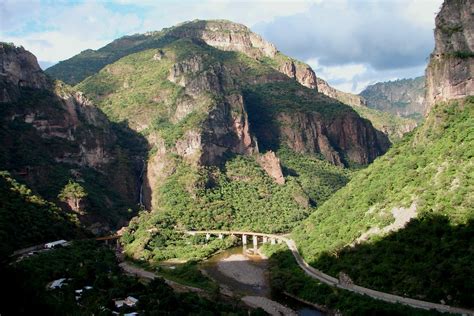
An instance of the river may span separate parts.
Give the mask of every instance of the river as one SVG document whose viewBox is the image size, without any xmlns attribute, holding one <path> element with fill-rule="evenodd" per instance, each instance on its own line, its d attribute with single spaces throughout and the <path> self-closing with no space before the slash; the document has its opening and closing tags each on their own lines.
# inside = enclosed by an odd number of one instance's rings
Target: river
<svg viewBox="0 0 474 316">
<path fill-rule="evenodd" d="M 265 301 L 275 301 L 288 308 L 296 312 L 297 315 L 308 316 L 316 316 L 325 315 L 324 313 L 312 307 L 288 297 L 276 297 L 272 295 L 269 282 L 268 261 L 257 255 L 252 255 L 247 251 L 247 247 L 237 246 L 221 252 L 204 261 L 200 265 L 200 269 L 211 278 L 215 280 L 220 285 L 222 293 L 229 295 L 240 297 L 251 297 L 255 299 L 259 297 L 263 297 Z"/>
</svg>

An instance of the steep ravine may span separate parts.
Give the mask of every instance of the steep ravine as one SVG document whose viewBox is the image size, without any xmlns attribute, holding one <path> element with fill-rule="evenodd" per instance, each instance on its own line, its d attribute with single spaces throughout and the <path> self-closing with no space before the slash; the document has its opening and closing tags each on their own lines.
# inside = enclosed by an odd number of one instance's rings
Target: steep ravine
<svg viewBox="0 0 474 316">
<path fill-rule="evenodd" d="M 1 140 L 0 170 L 7 170 L 19 181 L 27 184 L 37 193 L 49 200 L 58 201 L 58 194 L 69 180 L 77 181 L 84 186 L 88 195 L 83 204 L 84 210 L 79 216 L 80 220 L 96 233 L 109 230 L 124 224 L 131 214 L 126 210 L 135 208 L 138 198 L 137 182 L 139 173 L 135 160 L 138 155 L 124 144 L 129 137 L 139 144 L 140 137 L 109 122 L 108 118 L 81 93 L 60 82 L 53 82 L 41 71 L 34 55 L 24 49 L 1 43 L 0 48 L 1 80 L 0 85 L 2 109 L 0 115 L 2 126 L 0 132 Z M 69 208 L 64 203 L 63 208 Z"/>
</svg>

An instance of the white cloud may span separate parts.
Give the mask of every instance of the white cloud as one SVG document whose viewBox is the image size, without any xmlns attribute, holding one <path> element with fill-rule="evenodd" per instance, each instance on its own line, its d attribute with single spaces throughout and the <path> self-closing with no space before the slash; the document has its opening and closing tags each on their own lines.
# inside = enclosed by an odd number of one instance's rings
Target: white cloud
<svg viewBox="0 0 474 316">
<path fill-rule="evenodd" d="M 97 49 L 123 35 L 162 29 L 187 20 L 200 19 L 226 19 L 246 24 L 276 44 L 279 49 L 293 57 L 309 61 L 319 76 L 344 91 L 358 92 L 368 84 L 378 81 L 422 75 L 427 57 L 433 46 L 434 15 L 443 0 L 302 0 L 298 1 L 282 0 L 204 0 L 200 1 L 142 0 L 124 0 L 112 1 L 92 0 L 76 1 L 0 0 L 0 36 L 3 41 L 10 41 L 23 46 L 34 53 L 43 65 L 48 65 L 68 58 L 86 49 Z"/>
<path fill-rule="evenodd" d="M 147 2 L 149 10 L 142 27 L 142 31 L 158 30 L 164 27 L 168 27 L 184 21 L 199 19 L 227 19 L 235 22 L 242 23 L 250 27 L 255 24 L 261 22 L 268 22 L 277 17 L 291 15 L 306 11 L 312 4 L 323 2 L 321 0 L 279 1 L 271 0 L 249 1 L 215 0 L 207 0 L 196 2 L 186 2 L 184 10 L 183 7 L 183 2 L 157 2 L 153 5 Z"/>
<path fill-rule="evenodd" d="M 55 63 L 59 61 L 70 57 L 82 51 L 90 48 L 95 49 L 99 48 L 108 43 L 108 40 L 99 40 L 92 38 L 87 40 L 79 39 L 57 31 L 52 31 L 50 32 L 32 33 L 27 36 L 17 37 L 5 37 L 3 40 L 23 46 L 34 54 L 42 62 L 47 62 L 47 64 Z"/>
</svg>

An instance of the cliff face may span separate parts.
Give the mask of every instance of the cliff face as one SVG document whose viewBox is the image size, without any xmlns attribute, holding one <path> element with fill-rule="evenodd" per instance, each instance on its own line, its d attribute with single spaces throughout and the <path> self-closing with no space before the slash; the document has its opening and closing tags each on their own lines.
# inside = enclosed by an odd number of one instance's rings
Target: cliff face
<svg viewBox="0 0 474 316">
<path fill-rule="evenodd" d="M 318 87 L 317 80 L 319 80 L 310 66 L 300 62 L 296 62 L 293 60 L 283 61 L 276 69 L 283 73 L 289 77 L 294 79 L 298 82 L 304 86 L 318 91 Z"/>
<path fill-rule="evenodd" d="M 87 213 L 80 218 L 85 224 L 103 228 L 112 227 L 126 218 L 117 205 L 123 204 L 122 208 L 127 205 L 131 208 L 138 200 L 138 188 L 133 163 L 125 162 L 126 149 L 119 147 L 116 133 L 105 115 L 80 93 L 61 83 L 50 81 L 40 69 L 34 55 L 24 49 L 5 44 L 0 44 L 0 62 L 3 66 L 1 76 L 0 89 L 3 93 L 0 102 L 2 109 L 0 116 L 2 127 L 1 135 L 2 141 L 1 145 L 0 170 L 7 170 L 27 183 L 37 192 L 46 198 L 55 201 L 62 187 L 71 179 L 83 183 L 92 197 L 88 200 L 86 207 Z M 105 215 L 109 212 L 99 209 L 103 207 L 118 207 L 117 213 Z M 107 188 L 98 188 L 106 182 Z"/>
<path fill-rule="evenodd" d="M 294 91 L 285 87 L 281 83 L 260 85 L 246 91 L 245 98 L 253 130 L 257 137 L 260 147 L 264 149 L 276 149 L 283 144 L 298 153 L 315 154 L 320 154 L 327 160 L 336 165 L 346 165 L 351 163 L 362 164 L 368 164 L 388 149 L 390 143 L 385 135 L 373 128 L 369 122 L 360 118 L 351 108 L 312 90 Z M 299 111 L 282 108 L 279 104 L 289 106 L 293 100 L 303 105 Z M 323 110 L 330 107 L 330 112 Z"/>
<path fill-rule="evenodd" d="M 367 164 L 388 148 L 388 140 L 384 135 L 377 133 L 368 121 L 362 119 L 348 107 L 333 99 L 324 98 L 317 93 L 317 77 L 309 66 L 281 54 L 270 44 L 244 26 L 226 21 L 191 21 L 160 32 L 146 35 L 151 38 L 166 37 L 156 48 L 148 49 L 132 54 L 106 66 L 99 72 L 80 83 L 78 88 L 94 99 L 107 115 L 117 121 L 126 121 L 131 128 L 145 136 L 149 145 L 150 154 L 147 162 L 144 197 L 147 207 L 152 208 L 159 203 L 157 194 L 161 185 L 185 163 L 196 168 L 211 166 L 222 166 L 228 158 L 237 155 L 253 156 L 268 149 L 279 149 L 267 145 L 272 142 L 308 154 L 321 154 L 334 164 L 345 165 L 350 163 Z M 261 122 L 258 112 L 264 105 L 248 99 L 247 90 L 259 86 L 270 88 L 276 84 L 277 93 L 271 101 L 282 110 L 279 115 L 272 113 L 267 122 Z M 276 163 L 264 164 L 264 170 L 278 182 L 283 182 L 277 173 Z M 268 128 L 279 122 L 292 127 Z M 344 117 L 338 124 L 336 109 L 340 109 L 340 115 Z M 265 133 L 278 134 L 278 137 L 266 137 Z M 284 103 L 290 94 L 291 99 Z M 264 133 L 257 132 L 265 129 Z"/>
<path fill-rule="evenodd" d="M 390 113 L 394 114 L 400 117 L 413 117 L 417 118 L 422 116 L 425 111 L 425 104 L 424 100 L 425 94 L 425 79 L 423 76 L 412 79 L 405 79 L 386 82 L 380 82 L 369 86 L 360 93 L 360 96 L 364 98 L 368 107 Z"/>
<path fill-rule="evenodd" d="M 0 103 L 16 101 L 20 95 L 20 88 L 49 89 L 51 86 L 47 78 L 39 66 L 34 55 L 22 48 L 17 48 L 5 43 L 0 43 L 0 83 L 2 87 L 0 90 Z"/>
<path fill-rule="evenodd" d="M 474 7 L 471 0 L 451 0 L 444 2 L 442 7 L 436 18 L 435 39 L 435 48 L 431 56 L 429 64 L 426 71 L 426 95 L 427 113 L 431 108 L 436 102 L 445 100 L 461 98 L 474 94 L 474 82 L 473 78 L 474 68 Z"/>
<path fill-rule="evenodd" d="M 318 91 L 345 104 L 349 105 L 353 107 L 367 106 L 366 100 L 364 98 L 354 94 L 344 92 L 336 89 L 330 86 L 324 79 L 318 78 L 317 81 L 317 85 Z"/>
<path fill-rule="evenodd" d="M 209 45 L 225 51 L 236 51 L 241 52 L 253 58 L 257 58 L 266 57 L 273 58 L 277 52 L 276 48 L 273 44 L 266 41 L 260 36 L 250 31 L 250 29 L 243 25 L 224 20 L 214 20 L 208 21 L 196 20 L 196 21 L 184 23 L 173 28 L 169 31 L 168 35 L 180 38 L 197 38 L 202 39 L 205 43 Z"/>
</svg>

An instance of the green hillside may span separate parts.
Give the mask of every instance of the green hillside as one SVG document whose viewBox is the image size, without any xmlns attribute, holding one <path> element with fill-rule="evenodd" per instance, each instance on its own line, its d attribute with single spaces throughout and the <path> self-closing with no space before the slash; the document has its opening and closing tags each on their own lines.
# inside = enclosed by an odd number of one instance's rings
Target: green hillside
<svg viewBox="0 0 474 316">
<path fill-rule="evenodd" d="M 217 228 L 228 229 L 244 229 L 272 232 L 288 232 L 349 180 L 350 171 L 324 161 L 322 156 L 310 152 L 298 153 L 290 149 L 280 137 L 268 139 L 260 131 L 278 126 L 277 115 L 283 113 L 314 113 L 329 122 L 345 115 L 354 120 L 360 120 L 357 114 L 349 107 L 309 89 L 282 75 L 264 62 L 253 59 L 241 53 L 222 51 L 201 43 L 187 39 L 179 39 L 158 49 L 150 49 L 129 55 L 105 67 L 96 74 L 84 80 L 76 88 L 85 92 L 113 121 L 127 124 L 149 140 L 150 146 L 148 160 L 158 159 L 166 165 L 160 175 L 160 180 L 152 189 L 153 204 L 151 213 L 144 212 L 129 225 L 129 232 L 123 238 L 130 256 L 159 260 L 176 257 L 199 258 L 207 255 L 216 249 L 199 250 L 202 241 L 184 239 L 172 232 L 172 228 L 203 229 Z M 226 98 L 242 91 L 250 123 L 257 138 L 261 150 L 274 150 L 280 159 L 286 182 L 281 186 L 268 176 L 257 162 L 258 155 L 243 156 L 230 153 L 224 155 L 216 165 L 202 165 L 176 154 L 176 145 L 189 131 L 199 131 L 206 137 L 213 126 L 224 123 L 210 121 L 209 113 L 219 108 Z M 169 80 L 170 68 L 183 63 L 203 70 L 185 75 L 182 80 L 201 82 L 198 78 L 218 74 L 221 81 L 219 88 L 197 87 L 199 94 L 191 99 L 185 88 Z M 176 119 L 176 108 L 188 99 L 193 102 L 193 110 L 183 118 Z M 276 82 L 261 84 L 253 83 L 268 80 Z M 238 108 L 231 108 L 232 112 L 244 111 Z"/>
<path fill-rule="evenodd" d="M 469 97 L 464 100 L 440 104 L 433 109 L 423 125 L 367 168 L 356 174 L 348 185 L 335 194 L 305 221 L 303 225 L 294 231 L 294 236 L 306 260 L 316 267 L 335 276 L 341 271 L 347 273 L 355 283 L 389 292 L 438 302 L 442 300 L 448 304 L 472 307 L 474 247 L 473 233 L 474 205 L 474 167 L 473 163 L 474 149 L 474 99 Z M 412 212 L 417 216 L 399 231 L 383 234 L 384 227 L 410 218 Z M 378 234 L 366 234 L 361 243 L 350 247 L 364 232 L 378 232 Z"/>
<path fill-rule="evenodd" d="M 72 239 L 78 236 L 79 228 L 77 216 L 64 211 L 52 203 L 46 201 L 39 196 L 33 194 L 31 190 L 24 185 L 20 184 L 15 180 L 6 172 L 0 172 L 0 236 L 2 241 L 0 249 L 0 258 L 3 258 L 15 250 L 39 244 L 39 243 L 62 239 Z"/>
</svg>

